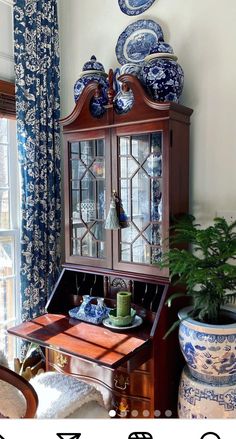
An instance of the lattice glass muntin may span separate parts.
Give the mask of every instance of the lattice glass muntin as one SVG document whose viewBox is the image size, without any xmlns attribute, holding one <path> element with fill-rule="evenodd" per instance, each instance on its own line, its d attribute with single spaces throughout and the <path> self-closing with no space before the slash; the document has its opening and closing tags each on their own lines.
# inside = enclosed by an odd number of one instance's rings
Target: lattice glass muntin
<svg viewBox="0 0 236 439">
<path fill-rule="evenodd" d="M 93 139 L 70 143 L 70 182 L 71 204 L 71 249 L 72 255 L 76 255 L 93 258 L 105 258 L 106 249 L 104 224 L 105 216 L 105 144 L 104 139 Z"/>
<path fill-rule="evenodd" d="M 138 264 L 158 264 L 162 253 L 162 224 L 163 166 L 163 135 L 161 130 L 153 133 L 147 133 L 128 136 L 127 135 L 119 137 L 119 191 L 122 201 L 124 209 L 129 219 L 129 227 L 123 229 L 119 232 L 120 238 L 120 261 Z"/>
</svg>

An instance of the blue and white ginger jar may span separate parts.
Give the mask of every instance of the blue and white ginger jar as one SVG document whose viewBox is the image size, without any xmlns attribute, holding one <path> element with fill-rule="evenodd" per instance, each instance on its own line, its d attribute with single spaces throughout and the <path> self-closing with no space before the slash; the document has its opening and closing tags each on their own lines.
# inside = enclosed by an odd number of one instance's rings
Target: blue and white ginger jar
<svg viewBox="0 0 236 439">
<path fill-rule="evenodd" d="M 216 385 L 236 385 L 236 323 L 223 324 L 219 325 L 208 324 L 197 321 L 187 316 L 192 307 L 183 308 L 179 313 L 180 321 L 179 332 L 179 339 L 181 350 L 192 376 L 203 382 Z M 231 317 L 234 322 L 236 319 L 235 312 L 227 310 L 225 314 Z"/>
<path fill-rule="evenodd" d="M 93 81 L 97 81 L 99 83 L 101 90 L 101 94 L 99 98 L 93 98 L 91 104 L 90 108 L 92 115 L 96 117 L 100 117 L 104 112 L 103 105 L 106 105 L 108 101 L 107 96 L 108 82 L 107 78 L 108 76 L 105 72 L 103 65 L 97 61 L 96 57 L 93 55 L 90 60 L 85 63 L 77 81 L 74 86 L 74 99 L 76 103 L 86 85 Z"/>
<path fill-rule="evenodd" d="M 153 99 L 163 102 L 169 101 L 178 102 L 182 92 L 184 83 L 184 73 L 182 67 L 177 62 L 177 58 L 173 53 L 172 47 L 168 43 L 160 42 L 152 48 L 149 55 L 145 57 L 145 61 L 140 75 L 141 81 L 147 89 Z"/>
</svg>

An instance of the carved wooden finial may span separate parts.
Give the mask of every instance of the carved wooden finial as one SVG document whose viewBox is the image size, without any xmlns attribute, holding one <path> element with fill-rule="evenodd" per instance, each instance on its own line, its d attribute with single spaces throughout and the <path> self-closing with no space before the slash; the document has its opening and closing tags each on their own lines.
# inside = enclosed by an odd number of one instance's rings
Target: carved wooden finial
<svg viewBox="0 0 236 439">
<path fill-rule="evenodd" d="M 110 69 L 108 74 L 108 78 L 109 86 L 107 94 L 108 96 L 108 104 L 111 105 L 113 104 L 113 99 L 115 95 L 115 92 L 113 86 L 113 71 L 114 70 Z"/>
<path fill-rule="evenodd" d="M 130 88 L 127 83 L 122 83 L 122 91 L 127 92 L 131 89 Z"/>
<path fill-rule="evenodd" d="M 101 89 L 102 89 L 100 84 L 98 84 L 94 94 L 94 97 L 97 98 L 101 97 Z"/>
</svg>

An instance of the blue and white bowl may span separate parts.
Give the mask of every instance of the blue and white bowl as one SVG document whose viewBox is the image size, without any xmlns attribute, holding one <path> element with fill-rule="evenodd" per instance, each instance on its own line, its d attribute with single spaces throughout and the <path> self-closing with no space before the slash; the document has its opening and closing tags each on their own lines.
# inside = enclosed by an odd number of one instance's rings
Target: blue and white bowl
<svg viewBox="0 0 236 439">
<path fill-rule="evenodd" d="M 141 72 L 141 81 L 146 88 L 153 99 L 162 102 L 171 101 L 178 102 L 182 92 L 184 83 L 184 73 L 182 67 L 177 62 L 177 58 L 174 54 L 170 53 L 155 52 L 150 54 L 145 58 L 145 62 Z"/>
</svg>

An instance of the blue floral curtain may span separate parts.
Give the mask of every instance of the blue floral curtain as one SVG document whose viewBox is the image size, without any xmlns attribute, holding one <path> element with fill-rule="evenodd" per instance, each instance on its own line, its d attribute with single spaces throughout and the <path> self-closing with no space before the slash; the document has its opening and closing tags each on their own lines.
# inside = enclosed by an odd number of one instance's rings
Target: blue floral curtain
<svg viewBox="0 0 236 439">
<path fill-rule="evenodd" d="M 22 321 L 27 320 L 43 313 L 48 296 L 51 292 L 57 278 L 59 266 L 60 225 L 61 221 L 60 186 L 60 154 L 59 121 L 60 112 L 59 91 L 59 56 L 57 6 L 56 0 L 14 0 L 14 33 L 15 55 L 17 123 L 17 136 L 19 148 L 22 181 L 21 185 L 22 193 L 22 223 L 21 246 L 21 277 Z"/>
</svg>

